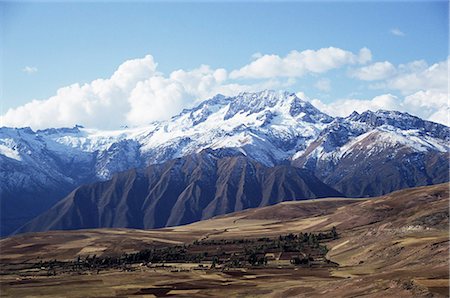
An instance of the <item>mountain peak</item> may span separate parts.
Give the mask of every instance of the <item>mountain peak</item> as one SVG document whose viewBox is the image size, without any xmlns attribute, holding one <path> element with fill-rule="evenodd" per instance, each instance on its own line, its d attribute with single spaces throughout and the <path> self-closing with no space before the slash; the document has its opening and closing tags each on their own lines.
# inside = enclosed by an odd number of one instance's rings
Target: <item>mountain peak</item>
<svg viewBox="0 0 450 298">
<path fill-rule="evenodd" d="M 282 114 L 287 117 L 290 117 L 307 122 L 314 123 L 327 123 L 332 122 L 333 118 L 323 113 L 314 107 L 312 104 L 297 97 L 295 93 L 284 91 L 265 90 L 258 92 L 244 92 L 230 98 L 230 107 L 225 116 L 225 120 L 229 119 L 240 113 L 255 114 L 265 111 L 265 113 L 273 115 L 278 114 Z"/>
<path fill-rule="evenodd" d="M 278 91 L 267 89 L 264 90 L 255 92 L 241 92 L 235 97 L 237 98 L 241 98 L 245 99 L 250 98 L 257 98 L 263 100 L 271 100 L 275 99 L 279 100 L 283 100 L 287 99 L 292 96 L 295 96 L 295 93 L 293 93 L 286 91 Z"/>
<path fill-rule="evenodd" d="M 296 97 L 294 93 L 290 93 L 286 91 L 263 90 L 258 92 L 241 92 L 236 96 L 230 97 L 230 100 L 236 102 L 236 101 L 243 104 L 251 105 L 255 105 L 259 107 L 272 107 L 276 105 L 279 105 L 290 102 L 292 99 Z"/>
<path fill-rule="evenodd" d="M 374 112 L 369 110 L 368 110 L 360 114 L 354 112 L 349 116 L 344 119 L 352 121 L 365 123 L 373 127 L 377 127 L 387 125 L 400 129 L 405 130 L 411 129 L 429 131 L 448 131 L 448 127 L 444 125 L 421 119 L 421 118 L 411 115 L 409 113 L 391 110 L 383 110 L 381 109 Z"/>
<path fill-rule="evenodd" d="M 397 120 L 408 119 L 421 119 L 406 112 L 402 112 L 393 110 L 389 110 L 379 109 L 376 111 L 367 110 L 360 114 L 359 113 L 355 111 L 350 115 L 346 118 L 354 121 L 366 122 L 365 121 L 371 118 L 386 119 L 393 119 Z"/>
</svg>

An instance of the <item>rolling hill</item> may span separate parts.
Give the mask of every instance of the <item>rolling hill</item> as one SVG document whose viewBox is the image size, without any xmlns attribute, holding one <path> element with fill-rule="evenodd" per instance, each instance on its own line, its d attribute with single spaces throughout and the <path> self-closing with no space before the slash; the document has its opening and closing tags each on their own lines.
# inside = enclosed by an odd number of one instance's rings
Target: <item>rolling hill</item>
<svg viewBox="0 0 450 298">
<path fill-rule="evenodd" d="M 449 235 L 448 231 L 449 215 L 449 183 L 409 189 L 370 199 L 356 199 L 334 198 L 303 201 L 285 202 L 266 207 L 249 209 L 182 226 L 154 230 L 104 229 L 69 231 L 54 231 L 19 235 L 0 240 L 2 252 L 0 260 L 4 273 L 1 285 L 6 294 L 30 293 L 25 281 L 17 281 L 9 266 L 27 261 L 56 259 L 69 261 L 77 256 L 93 255 L 105 256 L 140 250 L 144 247 L 183 244 L 202 239 L 212 240 L 269 237 L 277 237 L 281 234 L 324 231 L 335 225 L 339 234 L 338 239 L 327 242 L 329 259 L 339 264 L 337 268 L 324 270 L 314 269 L 280 269 L 276 270 L 246 269 L 241 274 L 216 271 L 210 273 L 192 270 L 172 272 L 165 270 L 126 272 L 108 272 L 99 275 L 44 277 L 34 277 L 34 285 L 45 285 L 46 294 L 60 293 L 69 283 L 74 290 L 69 296 L 98 292 L 99 281 L 108 288 L 101 287 L 103 294 L 111 296 L 138 295 L 148 289 L 166 289 L 183 297 L 201 297 L 205 295 L 243 296 L 249 290 L 262 296 L 279 297 L 326 297 L 332 294 L 339 297 L 351 297 L 362 295 L 369 297 L 447 297 L 449 288 Z M 45 289 L 33 287 L 34 294 Z"/>
</svg>

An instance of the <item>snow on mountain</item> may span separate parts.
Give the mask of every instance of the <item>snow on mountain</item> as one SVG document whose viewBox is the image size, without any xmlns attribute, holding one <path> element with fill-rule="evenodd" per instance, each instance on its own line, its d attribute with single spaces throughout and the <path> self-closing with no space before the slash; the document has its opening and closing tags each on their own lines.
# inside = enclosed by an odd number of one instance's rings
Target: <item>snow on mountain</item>
<svg viewBox="0 0 450 298">
<path fill-rule="evenodd" d="M 301 151 L 296 153 L 293 157 L 294 160 L 308 155 L 309 158 L 338 160 L 354 151 L 358 151 L 368 157 L 373 153 L 390 148 L 394 151 L 401 149 L 407 149 L 412 152 L 424 152 L 429 151 L 444 152 L 448 152 L 450 148 L 450 133 L 449 128 L 443 125 L 423 120 L 417 117 L 408 114 L 395 111 L 388 111 L 380 110 L 375 112 L 369 111 L 359 114 L 356 112 L 345 118 L 337 118 L 323 130 L 307 151 Z"/>
<path fill-rule="evenodd" d="M 233 97 L 218 95 L 201 103 L 197 107 L 185 110 L 168 121 L 154 122 L 145 127 L 108 131 L 89 129 L 81 127 L 39 130 L 35 132 L 28 128 L 0 128 L 0 155 L 6 160 L 12 159 L 46 173 L 50 172 L 55 177 L 54 169 L 65 179 L 74 180 L 95 177 L 102 180 L 110 178 L 114 173 L 137 167 L 163 162 L 175 158 L 198 152 L 204 149 L 233 148 L 266 165 L 271 166 L 286 160 L 297 159 L 305 155 L 326 159 L 338 159 L 354 150 L 359 150 L 358 144 L 365 140 L 372 151 L 388 147 L 407 147 L 414 151 L 434 150 L 441 152 L 449 152 L 449 135 L 447 127 L 418 118 L 405 113 L 390 111 L 365 112 L 361 114 L 355 113 L 346 118 L 333 118 L 319 111 L 308 102 L 302 100 L 293 93 L 269 91 L 253 93 L 242 93 Z M 93 165 L 92 169 L 84 173 L 75 173 L 67 176 L 67 169 L 78 164 Z"/>
<path fill-rule="evenodd" d="M 288 92 L 266 91 L 252 93 L 242 93 L 232 97 L 218 95 L 201 103 L 194 108 L 186 109 L 168 121 L 153 122 L 144 127 L 122 129 L 114 131 L 103 131 L 76 126 L 72 128 L 56 128 L 34 131 L 29 128 L 0 128 L 0 193 L 2 206 L 11 206 L 10 200 L 21 202 L 16 204 L 18 209 L 29 200 L 48 200 L 47 204 L 42 204 L 42 208 L 82 183 L 108 179 L 118 172 L 160 163 L 207 149 L 230 149 L 224 152 L 238 152 L 267 166 L 293 161 L 297 165 L 313 170 L 319 178 L 324 178 L 328 172 L 334 171 L 338 162 L 353 154 L 363 156 L 381 153 L 394 156 L 398 152 L 449 152 L 449 127 L 420 119 L 405 113 L 386 111 L 355 113 L 346 118 L 333 118 L 321 112 L 309 103 Z M 326 162 L 326 166 L 316 166 Z"/>
<path fill-rule="evenodd" d="M 309 141 L 315 138 L 332 118 L 322 113 L 306 102 L 289 93 L 283 92 L 264 91 L 257 93 L 242 93 L 237 96 L 227 98 L 220 95 L 204 102 L 195 108 L 184 111 L 167 122 L 158 123 L 151 132 L 141 139 L 141 153 L 148 163 L 160 163 L 170 159 L 201 151 L 206 148 L 238 148 L 247 155 L 253 157 L 264 164 L 271 166 L 283 160 L 289 159 L 292 153 L 306 147 Z"/>
<path fill-rule="evenodd" d="M 0 129 L 0 152 L 3 156 L 37 164 L 43 158 L 41 154 L 51 154 L 71 163 L 75 159 L 95 161 L 95 176 L 100 179 L 107 179 L 116 172 L 136 167 L 162 162 L 209 148 L 239 148 L 248 155 L 267 165 L 273 165 L 290 157 L 294 152 L 304 149 L 332 119 L 316 109 L 310 104 L 289 93 L 283 92 L 264 91 L 257 93 L 242 93 L 234 97 L 215 96 L 192 109 L 186 110 L 168 121 L 153 123 L 145 127 L 112 131 L 100 131 L 81 127 L 39 130 L 34 132 L 30 129 L 19 130 L 6 128 Z M 15 142 L 24 144 L 18 149 Z M 29 151 L 34 152 L 30 156 Z"/>
<path fill-rule="evenodd" d="M 324 182 L 349 196 L 381 195 L 396 189 L 444 182 L 448 180 L 448 176 L 450 129 L 443 125 L 423 120 L 417 117 L 401 112 L 380 110 L 375 112 L 368 111 L 361 114 L 355 112 L 345 118 L 337 118 L 324 129 L 314 141 L 310 143 L 306 150 L 298 152 L 292 156 L 294 165 L 311 170 Z"/>
<path fill-rule="evenodd" d="M 292 93 L 267 91 L 253 93 L 242 93 L 233 97 L 218 95 L 201 103 L 197 107 L 185 110 L 168 121 L 154 122 L 145 127 L 108 131 L 102 131 L 80 127 L 39 130 L 35 132 L 28 128 L 15 129 L 7 128 L 0 128 L 0 156 L 43 170 L 55 163 L 62 166 L 61 175 L 67 175 L 66 179 L 77 179 L 67 174 L 67 165 L 84 164 L 94 164 L 92 172 L 78 175 L 100 179 L 108 179 L 114 173 L 136 167 L 159 163 L 206 149 L 233 148 L 262 163 L 269 166 L 291 159 L 295 160 L 306 155 L 319 159 L 339 159 L 355 150 L 361 150 L 357 145 L 366 139 L 366 154 L 385 148 L 407 147 L 414 151 L 431 151 L 448 152 L 449 131 L 447 127 L 403 113 L 392 111 L 365 112 L 361 114 L 355 112 L 346 118 L 333 118 L 319 111 L 309 103 L 302 100 Z"/>
</svg>

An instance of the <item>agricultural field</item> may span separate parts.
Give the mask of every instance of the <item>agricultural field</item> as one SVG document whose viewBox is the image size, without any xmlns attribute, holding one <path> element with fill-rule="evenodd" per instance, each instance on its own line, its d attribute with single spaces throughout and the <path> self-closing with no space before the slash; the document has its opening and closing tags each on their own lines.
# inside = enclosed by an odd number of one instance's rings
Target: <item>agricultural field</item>
<svg viewBox="0 0 450 298">
<path fill-rule="evenodd" d="M 106 229 L 49 232 L 18 235 L 0 240 L 0 246 L 2 251 L 0 260 L 2 296 L 9 297 L 168 297 L 331 297 L 351 297 L 363 295 L 369 297 L 448 297 L 449 283 L 448 184 L 398 191 L 386 196 L 362 200 L 332 199 L 283 203 L 268 207 L 248 210 L 184 226 L 154 230 Z"/>
</svg>

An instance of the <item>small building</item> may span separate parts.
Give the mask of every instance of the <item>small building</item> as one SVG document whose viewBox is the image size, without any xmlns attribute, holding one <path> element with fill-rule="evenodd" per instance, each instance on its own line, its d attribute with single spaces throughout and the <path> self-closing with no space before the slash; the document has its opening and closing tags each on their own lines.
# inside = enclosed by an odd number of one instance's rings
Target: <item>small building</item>
<svg viewBox="0 0 450 298">
<path fill-rule="evenodd" d="M 280 260 L 280 259 L 282 252 L 269 252 L 265 254 L 265 258 L 269 261 L 271 261 L 276 260 L 276 261 Z"/>
</svg>

